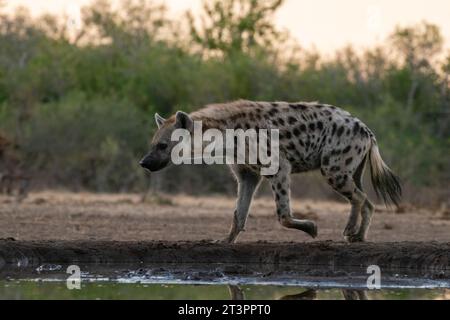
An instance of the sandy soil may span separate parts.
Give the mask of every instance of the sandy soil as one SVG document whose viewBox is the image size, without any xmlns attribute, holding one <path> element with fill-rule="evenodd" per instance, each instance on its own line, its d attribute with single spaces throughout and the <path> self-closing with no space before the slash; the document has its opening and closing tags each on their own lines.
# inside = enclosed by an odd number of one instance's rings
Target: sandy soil
<svg viewBox="0 0 450 320">
<path fill-rule="evenodd" d="M 150 241 L 154 240 L 177 241 L 190 241 L 223 239 L 227 235 L 232 219 L 234 199 L 218 197 L 204 197 L 200 198 L 184 196 L 150 200 L 142 203 L 139 195 L 100 195 L 84 193 L 43 192 L 31 194 L 23 203 L 16 203 L 13 199 L 4 196 L 0 197 L 0 238 L 13 238 L 17 240 L 101 240 L 124 241 Z M 319 237 L 314 240 L 302 232 L 281 227 L 277 221 L 274 211 L 274 204 L 271 198 L 258 198 L 253 204 L 245 232 L 239 237 L 238 242 L 268 241 L 273 242 L 307 242 L 333 240 L 342 241 L 342 232 L 345 226 L 350 206 L 343 203 L 294 200 L 293 207 L 297 217 L 315 220 L 318 225 Z M 368 240 L 373 242 L 428 241 L 450 242 L 450 215 L 444 210 L 433 211 L 406 206 L 399 214 L 379 207 L 374 217 Z"/>
</svg>

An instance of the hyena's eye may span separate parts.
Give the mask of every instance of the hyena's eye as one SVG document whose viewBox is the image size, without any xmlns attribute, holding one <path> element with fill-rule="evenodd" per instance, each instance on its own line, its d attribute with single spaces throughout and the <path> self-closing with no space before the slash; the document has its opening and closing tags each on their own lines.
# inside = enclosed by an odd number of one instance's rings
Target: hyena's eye
<svg viewBox="0 0 450 320">
<path fill-rule="evenodd" d="M 158 142 L 157 147 L 159 150 L 163 150 L 167 149 L 168 145 L 167 143 L 159 143 Z"/>
</svg>

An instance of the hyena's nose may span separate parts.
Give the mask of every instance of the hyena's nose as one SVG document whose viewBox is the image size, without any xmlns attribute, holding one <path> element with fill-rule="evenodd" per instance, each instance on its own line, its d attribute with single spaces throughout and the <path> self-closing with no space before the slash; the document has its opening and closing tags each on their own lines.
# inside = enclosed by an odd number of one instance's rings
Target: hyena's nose
<svg viewBox="0 0 450 320">
<path fill-rule="evenodd" d="M 145 158 L 144 156 L 144 158 L 140 160 L 139 165 L 144 168 L 147 169 L 148 169 L 149 165 L 149 163 L 146 156 Z"/>
</svg>

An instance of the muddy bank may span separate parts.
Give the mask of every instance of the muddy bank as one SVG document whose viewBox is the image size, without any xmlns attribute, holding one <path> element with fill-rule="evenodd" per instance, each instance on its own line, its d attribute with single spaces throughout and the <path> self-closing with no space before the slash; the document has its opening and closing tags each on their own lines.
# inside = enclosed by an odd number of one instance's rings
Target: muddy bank
<svg viewBox="0 0 450 320">
<path fill-rule="evenodd" d="M 208 265 L 226 264 L 225 272 L 239 274 L 247 272 L 247 266 L 251 266 L 253 272 L 259 269 L 269 272 L 286 271 L 328 276 L 332 273 L 338 273 L 342 270 L 359 269 L 364 270 L 370 265 L 377 265 L 384 270 L 401 270 L 406 273 L 420 274 L 432 278 L 450 278 L 450 243 L 422 242 L 378 243 L 350 244 L 339 242 L 287 243 L 245 243 L 233 245 L 219 244 L 206 241 L 196 242 L 137 242 L 97 241 L 22 241 L 0 240 L 0 267 L 4 269 L 9 266 L 36 267 L 45 264 L 154 264 L 181 265 L 200 264 L 208 270 Z"/>
</svg>

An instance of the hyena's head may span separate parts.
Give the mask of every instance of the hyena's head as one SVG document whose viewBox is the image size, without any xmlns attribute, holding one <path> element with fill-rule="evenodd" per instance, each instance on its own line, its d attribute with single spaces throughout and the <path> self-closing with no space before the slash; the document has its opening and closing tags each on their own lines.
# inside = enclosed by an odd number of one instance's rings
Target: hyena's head
<svg viewBox="0 0 450 320">
<path fill-rule="evenodd" d="M 192 132 L 193 128 L 193 121 L 190 116 L 186 113 L 180 111 L 176 113 L 176 115 L 171 117 L 167 120 L 155 113 L 155 119 L 158 129 L 151 140 L 150 150 L 139 163 L 142 167 L 152 172 L 160 171 L 171 164 L 171 155 L 172 149 L 178 142 L 171 139 L 173 132 L 178 129 L 185 129 Z"/>
</svg>

